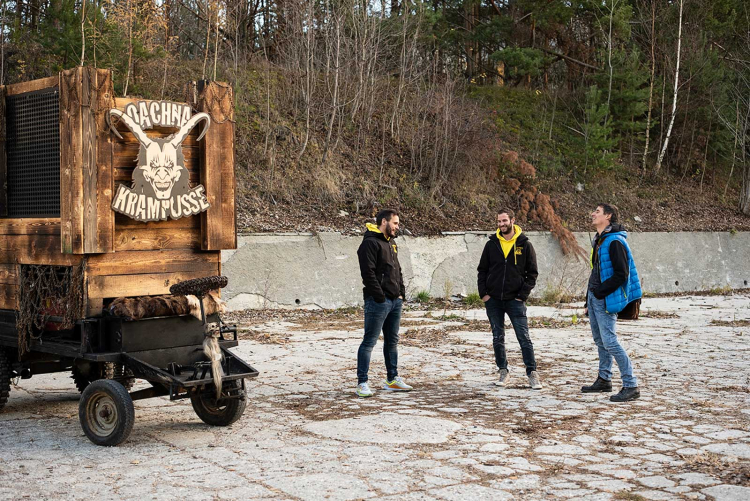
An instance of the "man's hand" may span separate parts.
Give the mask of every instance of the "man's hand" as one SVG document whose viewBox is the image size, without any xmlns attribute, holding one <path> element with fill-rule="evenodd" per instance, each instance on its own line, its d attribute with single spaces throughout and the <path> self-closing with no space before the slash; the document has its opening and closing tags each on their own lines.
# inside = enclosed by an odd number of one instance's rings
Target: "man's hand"
<svg viewBox="0 0 750 501">
<path fill-rule="evenodd" d="M 583 311 L 584 316 L 588 316 L 588 307 L 584 307 L 584 313 Z"/>
<path fill-rule="evenodd" d="M 490 295 L 484 295 L 486 296 L 482 297 L 482 301 L 485 302 L 486 302 L 490 299 Z"/>
<path fill-rule="evenodd" d="M 524 300 L 519 298 L 515 298 L 516 302 L 517 301 L 523 302 Z"/>
</svg>

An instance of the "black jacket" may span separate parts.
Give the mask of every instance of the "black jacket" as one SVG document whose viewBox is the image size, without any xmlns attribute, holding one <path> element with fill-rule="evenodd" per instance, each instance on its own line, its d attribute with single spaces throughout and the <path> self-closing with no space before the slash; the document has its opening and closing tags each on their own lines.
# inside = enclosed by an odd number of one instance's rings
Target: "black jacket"
<svg viewBox="0 0 750 501">
<path fill-rule="evenodd" d="M 393 299 L 406 296 L 401 269 L 398 259 L 398 248 L 393 237 L 389 240 L 381 233 L 368 230 L 365 234 L 362 242 L 357 252 L 359 260 L 359 264 L 364 287 L 363 292 L 364 298 L 371 297 L 378 303 L 384 302 L 386 298 Z"/>
<path fill-rule="evenodd" d="M 498 237 L 494 234 L 489 237 L 482 254 L 478 268 L 478 291 L 481 298 L 488 294 L 495 299 L 506 300 L 520 299 L 524 301 L 528 298 L 536 283 L 538 272 L 535 251 L 528 238 L 525 234 L 521 233 L 517 238 L 515 248 L 511 250 L 506 258 L 503 253 Z"/>
<path fill-rule="evenodd" d="M 614 292 L 628 280 L 629 266 L 627 252 L 624 246 L 620 241 L 612 240 L 609 244 L 609 254 L 613 270 L 613 275 L 602 283 L 600 279 L 601 275 L 599 259 L 599 247 L 602 241 L 601 235 L 597 234 L 592 244 L 593 249 L 592 262 L 592 271 L 587 289 L 587 294 L 589 292 L 593 293 L 594 297 L 601 300 L 605 298 Z M 624 227 L 616 223 L 604 229 L 602 235 L 607 233 L 624 231 Z"/>
</svg>

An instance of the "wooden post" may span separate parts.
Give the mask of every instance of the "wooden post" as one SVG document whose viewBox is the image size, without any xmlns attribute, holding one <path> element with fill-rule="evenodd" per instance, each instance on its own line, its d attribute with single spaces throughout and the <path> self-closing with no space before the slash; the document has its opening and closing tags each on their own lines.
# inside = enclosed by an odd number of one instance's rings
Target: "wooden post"
<svg viewBox="0 0 750 501">
<path fill-rule="evenodd" d="M 101 69 L 96 69 L 96 95 L 92 103 L 92 113 L 95 123 L 96 171 L 97 183 L 96 228 L 96 252 L 114 252 L 115 222 L 115 214 L 111 207 L 114 190 L 114 149 L 110 130 L 107 125 L 105 116 L 110 109 L 115 108 L 115 97 L 111 70 Z"/>
<path fill-rule="evenodd" d="M 0 86 L 0 217 L 8 215 L 7 179 L 7 160 L 5 148 L 6 134 L 5 101 L 5 86 Z"/>
<path fill-rule="evenodd" d="M 200 112 L 207 112 L 211 119 L 210 127 L 200 144 L 201 182 L 204 186 L 210 207 L 206 212 L 201 213 L 201 249 L 207 250 L 235 249 L 237 245 L 236 239 L 234 149 L 234 115 L 233 92 L 229 84 L 219 82 L 201 81 L 191 83 L 188 92 L 191 104 Z"/>
<path fill-rule="evenodd" d="M 104 114 L 113 101 L 111 74 L 105 70 L 98 70 L 88 67 L 79 67 L 60 72 L 60 143 L 61 165 L 61 249 L 63 253 L 74 254 L 112 252 L 114 236 L 114 215 L 109 207 L 112 195 L 112 158 Z M 98 140 L 103 144 L 99 149 Z"/>
</svg>

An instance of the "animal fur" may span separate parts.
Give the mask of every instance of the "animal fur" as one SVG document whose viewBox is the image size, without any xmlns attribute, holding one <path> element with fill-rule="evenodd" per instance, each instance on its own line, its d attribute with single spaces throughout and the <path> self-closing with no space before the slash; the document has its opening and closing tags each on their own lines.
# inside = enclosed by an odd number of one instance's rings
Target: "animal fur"
<svg viewBox="0 0 750 501">
<path fill-rule="evenodd" d="M 220 334 L 218 327 L 212 324 L 209 324 L 205 333 L 203 348 L 204 353 L 211 363 L 212 373 L 214 383 L 216 390 L 216 397 L 217 401 L 221 397 L 222 383 L 222 379 L 224 374 L 221 362 L 223 357 L 221 351 L 218 341 Z"/>
<path fill-rule="evenodd" d="M 132 320 L 157 317 L 190 314 L 201 321 L 200 304 L 196 296 L 182 296 L 165 295 L 161 296 L 146 296 L 126 298 L 117 298 L 110 304 L 108 310 L 111 315 Z M 204 309 L 207 316 L 217 313 L 224 313 L 226 309 L 226 304 L 219 296 L 217 291 L 211 291 L 204 299 Z"/>
</svg>

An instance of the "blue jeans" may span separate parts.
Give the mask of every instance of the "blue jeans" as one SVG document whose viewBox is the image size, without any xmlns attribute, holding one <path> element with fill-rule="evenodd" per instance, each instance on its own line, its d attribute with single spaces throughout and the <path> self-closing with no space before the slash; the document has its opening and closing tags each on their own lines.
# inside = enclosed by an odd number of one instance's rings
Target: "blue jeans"
<svg viewBox="0 0 750 501">
<path fill-rule="evenodd" d="M 364 312 L 364 337 L 357 354 L 357 371 L 358 383 L 368 382 L 368 375 L 372 349 L 376 344 L 382 330 L 384 337 L 383 351 L 387 373 L 387 380 L 391 381 L 398 375 L 397 366 L 398 359 L 397 348 L 399 337 L 398 335 L 403 299 L 387 299 L 382 303 L 376 303 L 372 297 L 367 297 L 365 301 Z"/>
<path fill-rule="evenodd" d="M 599 359 L 599 377 L 609 381 L 612 377 L 612 363 L 613 357 L 619 368 L 624 388 L 637 387 L 637 381 L 633 373 L 631 362 L 626 352 L 617 340 L 616 327 L 617 314 L 606 312 L 605 300 L 596 299 L 590 291 L 587 304 L 593 337 L 598 349 Z"/>
<path fill-rule="evenodd" d="M 510 320 L 521 348 L 522 356 L 526 369 L 527 375 L 536 370 L 536 365 L 533 346 L 529 336 L 525 302 L 514 300 L 499 300 L 491 297 L 485 304 L 487 314 L 491 325 L 493 337 L 493 346 L 496 364 L 499 369 L 507 369 L 507 361 L 505 345 L 504 319 L 506 312 Z"/>
</svg>

